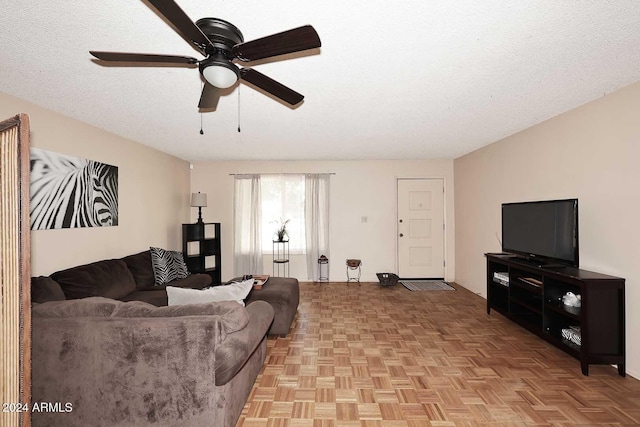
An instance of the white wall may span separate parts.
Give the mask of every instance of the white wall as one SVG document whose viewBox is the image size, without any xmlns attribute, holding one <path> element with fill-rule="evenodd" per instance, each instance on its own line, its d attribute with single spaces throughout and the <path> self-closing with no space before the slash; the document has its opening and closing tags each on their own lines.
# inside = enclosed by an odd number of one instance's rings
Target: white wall
<svg viewBox="0 0 640 427">
<path fill-rule="evenodd" d="M 101 227 L 47 230 L 32 230 L 32 275 L 48 275 L 61 269 L 103 259 L 121 257 L 157 246 L 169 249 L 181 249 L 181 224 L 189 218 L 189 163 L 185 161 L 27 102 L 0 92 L 0 118 L 4 119 L 25 112 L 30 116 L 31 146 L 69 155 L 100 161 L 118 167 L 119 181 L 119 225 L 114 227 Z"/>
<path fill-rule="evenodd" d="M 634 306 L 640 299 L 640 268 L 639 255 L 640 229 L 637 224 L 640 210 L 640 170 L 638 163 L 640 156 L 640 82 L 455 160 L 456 279 L 458 283 L 486 297 L 485 264 L 484 253 L 501 250 L 495 234 L 501 235 L 501 203 L 507 202 L 578 197 L 579 203 L 580 267 L 585 269 L 626 278 L 627 370 L 640 379 L 640 311 Z"/>
<path fill-rule="evenodd" d="M 207 222 L 221 222 L 222 244 L 222 270 L 223 280 L 233 276 L 233 178 L 231 173 L 335 173 L 330 179 L 330 281 L 346 281 L 346 258 L 358 258 L 362 260 L 362 281 L 377 281 L 376 272 L 396 272 L 396 178 L 444 178 L 445 185 L 446 263 L 445 280 L 454 280 L 453 175 L 453 160 L 391 161 L 275 161 L 255 162 L 233 161 L 195 163 L 191 180 L 192 191 L 208 193 L 208 207 L 203 209 L 203 219 Z M 303 257 L 297 257 L 291 265 L 291 275 L 302 280 L 307 280 Z M 271 274 L 271 257 L 265 257 L 265 274 Z M 197 208 L 192 210 L 192 220 L 197 219 Z M 366 224 L 361 221 L 363 216 L 367 217 Z"/>
</svg>

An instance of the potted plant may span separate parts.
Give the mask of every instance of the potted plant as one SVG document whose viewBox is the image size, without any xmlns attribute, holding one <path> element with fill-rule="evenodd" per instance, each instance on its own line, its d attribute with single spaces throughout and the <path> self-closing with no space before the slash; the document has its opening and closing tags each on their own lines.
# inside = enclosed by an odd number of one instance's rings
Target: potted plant
<svg viewBox="0 0 640 427">
<path fill-rule="evenodd" d="M 279 224 L 277 231 L 276 229 L 275 237 L 275 241 L 279 242 L 283 242 L 288 240 L 288 234 L 286 228 L 287 223 L 291 220 L 286 220 L 280 219 L 280 220 L 276 222 Z"/>
</svg>

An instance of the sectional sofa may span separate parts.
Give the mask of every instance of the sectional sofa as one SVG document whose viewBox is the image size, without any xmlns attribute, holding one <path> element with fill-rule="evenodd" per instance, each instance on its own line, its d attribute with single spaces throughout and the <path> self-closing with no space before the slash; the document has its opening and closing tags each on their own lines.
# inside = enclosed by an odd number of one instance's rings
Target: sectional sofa
<svg viewBox="0 0 640 427">
<path fill-rule="evenodd" d="M 61 410 L 32 413 L 32 426 L 210 426 L 231 427 L 235 425 L 266 357 L 266 332 L 273 319 L 273 308 L 262 300 L 244 307 L 232 301 L 214 303 L 159 307 L 139 301 L 126 302 L 100 297 L 91 297 L 82 299 L 34 304 L 32 311 L 32 402 L 59 403 Z"/>
<path fill-rule="evenodd" d="M 60 408 L 72 407 L 71 411 L 33 413 L 33 425 L 97 426 L 178 425 L 231 427 L 235 425 L 266 357 L 266 334 L 286 335 L 293 321 L 299 301 L 299 285 L 296 279 L 272 278 L 259 290 L 252 290 L 243 306 L 233 301 L 175 306 L 168 306 L 166 286 L 202 289 L 212 284 L 207 274 L 193 274 L 160 286 L 155 285 L 150 251 L 145 251 L 122 258 L 100 261 L 59 271 L 50 275 L 32 278 L 33 323 L 32 346 L 32 402 L 61 402 Z"/>
</svg>

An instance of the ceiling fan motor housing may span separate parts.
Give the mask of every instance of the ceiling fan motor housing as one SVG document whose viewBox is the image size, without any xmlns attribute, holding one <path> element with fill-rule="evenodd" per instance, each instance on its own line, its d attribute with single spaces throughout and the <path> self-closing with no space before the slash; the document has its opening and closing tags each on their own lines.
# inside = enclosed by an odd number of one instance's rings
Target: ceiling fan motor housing
<svg viewBox="0 0 640 427">
<path fill-rule="evenodd" d="M 199 69 L 201 73 L 209 83 L 220 88 L 228 88 L 240 78 L 238 67 L 232 63 L 233 58 L 232 47 L 244 41 L 243 36 L 239 29 L 229 22 L 216 18 L 203 18 L 196 21 L 196 26 L 211 40 L 211 45 L 205 46 L 207 58 L 199 63 Z M 233 74 L 228 71 L 223 71 L 223 69 L 230 70 Z M 208 68 L 212 66 L 216 68 Z M 235 78 L 231 77 L 235 74 Z"/>
<path fill-rule="evenodd" d="M 213 54 L 209 50 L 223 50 L 229 60 L 234 59 L 231 53 L 233 46 L 244 42 L 243 36 L 240 30 L 232 24 L 224 20 L 217 18 L 203 18 L 196 21 L 196 24 L 200 29 L 211 41 L 214 49 L 210 46 L 206 46 L 206 50 L 208 54 Z"/>
</svg>

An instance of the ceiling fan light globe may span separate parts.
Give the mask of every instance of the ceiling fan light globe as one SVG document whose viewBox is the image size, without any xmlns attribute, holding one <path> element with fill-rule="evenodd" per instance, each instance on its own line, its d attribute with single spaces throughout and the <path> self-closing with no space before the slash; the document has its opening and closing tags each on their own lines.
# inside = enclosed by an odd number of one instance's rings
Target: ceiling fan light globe
<svg viewBox="0 0 640 427">
<path fill-rule="evenodd" d="M 203 69 L 202 73 L 207 82 L 217 88 L 224 89 L 231 87 L 238 81 L 238 72 L 232 68 L 217 64 L 212 64 Z"/>
</svg>

